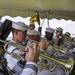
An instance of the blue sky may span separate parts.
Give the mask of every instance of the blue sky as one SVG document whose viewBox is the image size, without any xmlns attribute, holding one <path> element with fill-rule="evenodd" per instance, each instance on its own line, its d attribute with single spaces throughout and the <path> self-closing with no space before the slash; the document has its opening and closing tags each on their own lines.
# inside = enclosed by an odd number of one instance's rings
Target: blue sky
<svg viewBox="0 0 75 75">
<path fill-rule="evenodd" d="M 75 34 L 75 21 L 72 21 L 72 20 L 64 20 L 64 19 L 57 20 L 57 19 L 51 19 L 51 20 L 49 20 L 49 27 L 56 29 L 57 27 L 62 27 L 63 28 L 63 33 L 65 33 L 67 31 L 70 32 L 71 34 Z M 29 25 L 29 19 L 30 19 L 30 17 L 24 18 L 19 16 L 17 17 L 4 16 L 1 18 L 1 20 L 3 22 L 5 21 L 5 19 L 8 19 L 12 21 L 17 22 L 20 21 L 26 24 Z M 42 25 L 42 33 L 44 35 L 45 34 L 45 28 L 48 27 L 48 23 L 47 22 L 48 22 L 48 20 L 46 19 L 45 20 L 44 19 L 40 19 L 40 27 Z M 39 27 L 39 25 L 35 22 L 36 30 Z M 43 23 L 43 20 L 44 20 L 44 23 Z M 43 26 L 42 23 L 43 23 Z M 72 36 L 73 36 L 73 35 Z"/>
</svg>

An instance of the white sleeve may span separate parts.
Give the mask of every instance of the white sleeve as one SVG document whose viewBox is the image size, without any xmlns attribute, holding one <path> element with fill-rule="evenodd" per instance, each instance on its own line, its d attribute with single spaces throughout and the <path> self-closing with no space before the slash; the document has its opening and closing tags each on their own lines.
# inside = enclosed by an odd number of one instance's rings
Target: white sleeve
<svg viewBox="0 0 75 75">
<path fill-rule="evenodd" d="M 36 64 L 32 62 L 27 62 L 22 73 L 20 74 L 23 75 L 37 75 L 37 73 L 38 69 L 37 64 Z"/>
</svg>

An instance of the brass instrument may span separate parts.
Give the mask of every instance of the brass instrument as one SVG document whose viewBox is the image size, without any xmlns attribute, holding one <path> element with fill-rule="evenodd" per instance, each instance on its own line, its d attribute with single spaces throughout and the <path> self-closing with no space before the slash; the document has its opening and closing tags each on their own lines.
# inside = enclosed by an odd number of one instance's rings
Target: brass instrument
<svg viewBox="0 0 75 75">
<path fill-rule="evenodd" d="M 66 53 L 68 50 L 69 49 L 65 48 L 55 45 L 56 46 L 47 46 L 45 50 L 45 52 L 49 54 L 50 55 L 55 55 L 59 53 L 66 54 Z"/>
<path fill-rule="evenodd" d="M 40 56 L 39 57 L 43 59 L 51 62 L 52 61 L 58 63 L 62 65 L 66 68 L 66 72 L 70 72 L 72 70 L 74 63 L 74 62 L 73 58 L 69 58 L 69 60 L 62 60 L 48 56 L 44 54 L 40 53 Z M 22 44 L 17 44 L 13 42 L 8 42 L 1 40 L 0 41 L 7 44 L 12 45 L 19 48 L 24 51 L 26 51 L 25 48 L 25 46 L 20 45 Z M 17 59 L 23 59 L 21 56 L 16 53 L 11 53 L 13 54 L 9 53 L 7 54 L 11 54 L 11 56 Z M 49 70 L 50 70 L 50 69 L 47 65 L 45 68 Z M 39 43 L 33 40 L 30 40 L 36 42 L 37 43 Z M 40 61 L 39 60 L 39 62 L 40 62 Z M 43 63 L 42 62 L 42 64 L 43 64 Z M 39 65 L 39 64 L 38 63 L 38 65 Z M 55 69 L 55 66 L 54 67 Z M 54 70 L 54 69 L 53 68 L 53 70 Z"/>
<path fill-rule="evenodd" d="M 40 13 L 36 12 L 36 15 L 30 18 L 30 22 L 37 22 L 40 26 L 40 21 L 39 14 Z"/>
<path fill-rule="evenodd" d="M 44 59 L 49 61 L 53 61 L 58 63 L 62 65 L 66 68 L 66 73 L 71 72 L 72 68 L 73 68 L 74 62 L 73 58 L 71 58 L 68 60 L 62 60 L 50 57 L 46 55 L 42 54 L 40 54 L 40 57 Z"/>
<path fill-rule="evenodd" d="M 73 38 L 69 37 L 65 35 L 64 35 L 66 40 L 63 41 L 65 45 L 66 44 L 71 44 L 75 46 L 75 42 L 71 40 L 73 40 Z"/>
<path fill-rule="evenodd" d="M 66 53 L 68 49 L 66 48 L 65 48 L 58 46 L 54 46 L 54 50 L 57 51 L 58 51 L 64 54 Z"/>
<path fill-rule="evenodd" d="M 23 44 L 12 42 L 8 42 L 0 39 L 0 42 L 6 43 L 5 44 L 4 48 L 7 44 L 12 45 L 15 47 L 19 48 L 21 50 L 26 51 L 28 50 L 24 48 L 26 47 L 22 45 Z"/>
<path fill-rule="evenodd" d="M 72 41 L 72 38 L 66 35 L 64 35 L 64 38 L 69 41 Z"/>
<path fill-rule="evenodd" d="M 66 44 L 70 44 L 74 46 L 75 46 L 75 42 L 71 41 L 64 41 L 64 44 L 68 45 Z"/>
</svg>

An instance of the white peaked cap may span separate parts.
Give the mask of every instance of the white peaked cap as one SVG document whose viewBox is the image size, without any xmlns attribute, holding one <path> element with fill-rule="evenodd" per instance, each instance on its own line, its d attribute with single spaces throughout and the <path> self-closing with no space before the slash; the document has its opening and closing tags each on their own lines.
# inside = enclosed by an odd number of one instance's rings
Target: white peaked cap
<svg viewBox="0 0 75 75">
<path fill-rule="evenodd" d="M 12 23 L 12 28 L 20 30 L 27 30 L 28 28 L 29 27 L 25 24 L 21 22 L 15 22 L 17 23 L 13 22 Z"/>
<path fill-rule="evenodd" d="M 29 22 L 29 25 L 35 25 L 34 22 Z"/>
<path fill-rule="evenodd" d="M 69 32 L 65 32 L 66 35 L 70 36 L 70 33 Z"/>
<path fill-rule="evenodd" d="M 54 29 L 50 28 L 46 28 L 46 32 L 53 33 L 54 33 Z"/>
<path fill-rule="evenodd" d="M 56 31 L 62 31 L 64 30 L 60 27 L 56 28 Z"/>
<path fill-rule="evenodd" d="M 34 30 L 28 30 L 27 33 L 29 35 L 40 35 L 40 33 L 38 31 Z"/>
</svg>

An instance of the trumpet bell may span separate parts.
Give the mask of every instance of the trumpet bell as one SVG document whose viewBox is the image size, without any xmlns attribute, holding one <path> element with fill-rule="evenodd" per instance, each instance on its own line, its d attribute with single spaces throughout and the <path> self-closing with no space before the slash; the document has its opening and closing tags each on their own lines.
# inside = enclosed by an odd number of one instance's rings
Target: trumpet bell
<svg viewBox="0 0 75 75">
<path fill-rule="evenodd" d="M 60 64 L 64 66 L 66 69 L 65 71 L 67 74 L 70 73 L 73 68 L 74 64 L 74 62 L 73 58 L 69 58 L 68 60 L 63 60 L 51 57 L 45 56 L 47 55 L 40 54 L 40 57 L 48 61 L 51 61 L 52 59 L 52 61 Z"/>
</svg>

